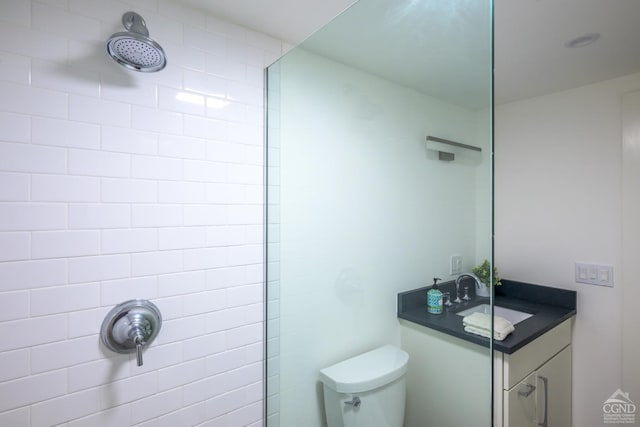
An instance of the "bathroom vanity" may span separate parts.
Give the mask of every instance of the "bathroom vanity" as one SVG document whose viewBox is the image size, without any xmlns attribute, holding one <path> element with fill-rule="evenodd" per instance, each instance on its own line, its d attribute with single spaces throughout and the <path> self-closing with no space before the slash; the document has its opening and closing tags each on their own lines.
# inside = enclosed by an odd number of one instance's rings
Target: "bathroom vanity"
<svg viewBox="0 0 640 427">
<path fill-rule="evenodd" d="M 405 427 L 479 425 L 490 425 L 491 402 L 487 392 L 491 376 L 490 367 L 493 362 L 494 397 L 494 425 L 503 427 L 564 426 L 571 425 L 571 334 L 573 318 L 576 314 L 576 292 L 512 281 L 503 279 L 503 286 L 496 288 L 495 304 L 533 315 L 516 324 L 514 332 L 502 341 L 494 341 L 493 355 L 489 351 L 489 339 L 464 332 L 459 312 L 488 301 L 486 298 L 477 298 L 446 308 L 441 316 L 427 314 L 425 293 L 428 287 L 398 294 L 398 313 L 402 331 L 402 347 L 410 356 L 407 378 L 407 406 Z M 439 286 L 453 295 L 452 281 Z"/>
<path fill-rule="evenodd" d="M 538 338 L 520 350 L 512 354 L 494 352 L 494 425 L 506 427 L 547 426 L 571 426 L 571 318 Z"/>
</svg>

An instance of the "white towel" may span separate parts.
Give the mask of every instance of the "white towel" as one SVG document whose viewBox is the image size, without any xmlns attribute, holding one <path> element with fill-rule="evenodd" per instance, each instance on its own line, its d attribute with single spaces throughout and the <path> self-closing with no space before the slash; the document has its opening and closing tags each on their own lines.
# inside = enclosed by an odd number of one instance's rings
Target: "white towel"
<svg viewBox="0 0 640 427">
<path fill-rule="evenodd" d="M 475 312 L 463 318 L 464 331 L 471 333 L 487 337 L 491 337 L 491 315 L 477 312 Z M 505 318 L 498 316 L 494 316 L 494 326 L 493 335 L 495 340 L 502 341 L 516 328 Z"/>
</svg>

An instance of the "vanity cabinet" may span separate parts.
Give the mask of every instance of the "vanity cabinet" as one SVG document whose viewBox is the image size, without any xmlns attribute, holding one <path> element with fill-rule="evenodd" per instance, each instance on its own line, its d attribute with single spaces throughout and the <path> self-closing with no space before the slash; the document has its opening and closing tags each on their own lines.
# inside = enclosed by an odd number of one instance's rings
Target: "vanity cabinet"
<svg viewBox="0 0 640 427">
<path fill-rule="evenodd" d="M 491 354 L 488 348 L 411 322 L 401 321 L 401 346 L 409 355 L 409 359 L 406 380 L 407 389 L 404 427 L 491 427 L 491 397 L 489 391 L 489 384 L 491 380 Z"/>
<path fill-rule="evenodd" d="M 559 426 L 571 426 L 571 346 L 567 346 L 559 353 L 513 388 L 503 392 L 504 406 L 503 426 L 519 427 L 536 426 L 548 427 Z"/>
<path fill-rule="evenodd" d="M 513 354 L 495 353 L 494 358 L 494 376 L 495 425 L 505 427 L 564 427 L 571 426 L 571 400 L 572 396 L 571 383 L 572 379 L 571 368 L 572 364 L 571 341 L 571 320 L 567 320 Z"/>
<path fill-rule="evenodd" d="M 490 426 L 491 403 L 487 391 L 491 359 L 487 348 L 411 322 L 401 321 L 402 348 L 410 355 L 407 377 L 407 405 L 405 415 L 405 427 L 444 426 Z M 542 427 L 546 414 L 547 422 L 546 427 L 571 427 L 571 317 L 511 354 L 495 351 L 493 355 L 494 371 L 494 416 L 493 425 L 497 427 Z"/>
</svg>

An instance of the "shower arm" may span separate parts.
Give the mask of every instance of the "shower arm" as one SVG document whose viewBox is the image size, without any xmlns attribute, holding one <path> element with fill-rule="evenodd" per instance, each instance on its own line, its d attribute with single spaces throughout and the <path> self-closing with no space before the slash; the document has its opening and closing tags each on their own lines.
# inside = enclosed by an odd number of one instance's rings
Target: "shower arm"
<svg viewBox="0 0 640 427">
<path fill-rule="evenodd" d="M 134 12 L 128 12 L 123 15 L 122 20 L 124 27 L 128 30 L 135 33 L 143 35 L 148 37 L 150 33 L 149 32 L 146 26 L 146 23 L 142 17 L 138 14 Z"/>
</svg>

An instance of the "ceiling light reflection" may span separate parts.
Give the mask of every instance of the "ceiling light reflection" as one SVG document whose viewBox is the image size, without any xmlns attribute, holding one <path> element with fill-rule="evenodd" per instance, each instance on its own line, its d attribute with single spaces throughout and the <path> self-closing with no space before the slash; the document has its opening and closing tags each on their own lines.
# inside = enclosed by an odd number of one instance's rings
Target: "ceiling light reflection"
<svg viewBox="0 0 640 427">
<path fill-rule="evenodd" d="M 207 98 L 207 108 L 221 109 L 229 105 L 229 101 L 221 99 L 215 98 Z"/>
<path fill-rule="evenodd" d="M 179 101 L 188 103 L 200 106 L 204 106 L 204 98 L 203 96 L 185 92 L 178 92 L 176 95 L 176 100 Z"/>
</svg>

